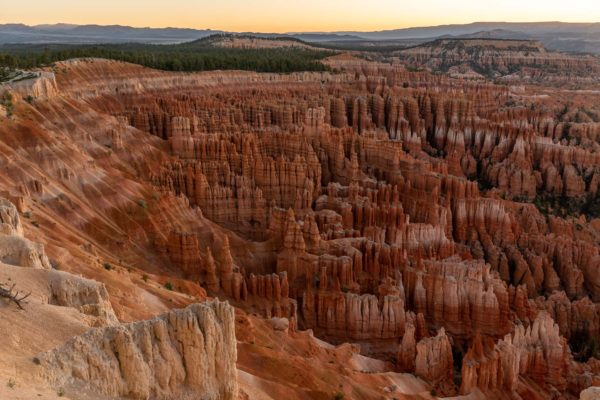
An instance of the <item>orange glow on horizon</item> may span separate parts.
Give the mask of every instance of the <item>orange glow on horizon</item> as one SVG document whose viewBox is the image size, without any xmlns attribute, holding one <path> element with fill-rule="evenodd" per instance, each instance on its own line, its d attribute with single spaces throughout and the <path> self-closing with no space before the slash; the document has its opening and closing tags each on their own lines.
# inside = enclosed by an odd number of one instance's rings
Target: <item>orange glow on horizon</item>
<svg viewBox="0 0 600 400">
<path fill-rule="evenodd" d="M 307 0 L 294 3 L 272 0 L 221 0 L 217 2 L 201 0 L 87 0 L 83 2 L 79 0 L 20 0 L 3 7 L 0 23 L 23 23 L 31 25 L 61 22 L 74 24 L 127 25 L 141 27 L 183 27 L 244 32 L 342 31 L 346 30 L 363 31 L 394 29 L 407 27 L 492 21 L 528 22 L 539 21 L 590 22 L 600 21 L 600 2 L 596 0 L 574 0 L 570 2 L 547 0 L 507 0 L 494 2 L 467 0 L 424 0 L 407 2 L 400 0 L 373 0 L 369 2 L 354 0 Z"/>
</svg>

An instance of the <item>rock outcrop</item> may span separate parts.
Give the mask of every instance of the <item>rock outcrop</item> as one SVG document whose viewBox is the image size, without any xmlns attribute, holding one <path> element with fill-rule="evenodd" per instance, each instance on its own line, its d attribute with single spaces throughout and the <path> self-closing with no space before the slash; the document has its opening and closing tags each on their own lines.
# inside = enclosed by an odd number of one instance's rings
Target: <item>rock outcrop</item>
<svg viewBox="0 0 600 400">
<path fill-rule="evenodd" d="M 64 307 L 71 307 L 76 309 L 85 314 L 95 318 L 94 326 L 116 325 L 119 322 L 110 303 L 108 294 L 104 285 L 98 282 L 79 277 L 75 277 L 68 273 L 56 272 L 55 276 L 50 282 L 51 297 L 49 303 Z"/>
<path fill-rule="evenodd" d="M 0 221 L 1 233 L 5 235 L 23 236 L 23 229 L 18 211 L 15 205 L 9 200 L 4 198 L 0 198 Z"/>
<path fill-rule="evenodd" d="M 435 337 L 421 339 L 416 347 L 415 374 L 430 382 L 436 383 L 443 382 L 452 382 L 453 372 L 453 363 L 452 348 L 443 328 L 442 327 Z"/>
<path fill-rule="evenodd" d="M 485 390 L 502 388 L 512 391 L 517 389 L 520 377 L 527 377 L 533 380 L 541 386 L 564 392 L 567 384 L 567 371 L 569 363 L 569 350 L 565 339 L 560 336 L 558 327 L 546 312 L 541 312 L 532 325 L 526 328 L 522 325 L 516 326 L 514 334 L 509 334 L 492 348 L 484 344 L 480 336 L 476 337 L 471 347 L 463 359 L 461 392 L 467 394 L 475 387 Z"/>
<path fill-rule="evenodd" d="M 35 243 L 30 241 L 23 236 L 23 229 L 18 211 L 13 203 L 6 199 L 1 198 L 0 201 L 0 262 L 7 264 L 42 269 L 50 269 L 50 264 L 48 258 L 45 253 L 43 245 L 39 243 Z"/>
<path fill-rule="evenodd" d="M 600 399 L 600 388 L 596 387 L 591 387 L 581 392 L 580 396 L 580 400 L 595 400 Z"/>
<path fill-rule="evenodd" d="M 160 398 L 167 399 L 195 399 L 234 400 L 237 395 L 236 347 L 233 308 L 225 303 L 214 301 L 209 303 L 194 304 L 184 309 L 172 311 L 151 320 L 95 329 L 72 339 L 62 346 L 39 357 L 49 379 L 61 385 L 77 385 L 107 396 L 140 399 Z"/>
<path fill-rule="evenodd" d="M 529 40 L 499 40 L 475 38 L 473 39 L 441 39 L 409 49 L 397 52 L 398 55 L 412 65 L 419 66 L 426 66 L 432 69 L 447 72 L 453 77 L 462 78 L 481 79 L 501 76 L 514 79 L 527 80 L 545 74 L 544 80 L 547 84 L 560 82 L 569 78 L 583 76 L 586 69 L 598 69 L 597 65 L 591 57 L 580 57 L 546 51 L 541 42 Z"/>
</svg>

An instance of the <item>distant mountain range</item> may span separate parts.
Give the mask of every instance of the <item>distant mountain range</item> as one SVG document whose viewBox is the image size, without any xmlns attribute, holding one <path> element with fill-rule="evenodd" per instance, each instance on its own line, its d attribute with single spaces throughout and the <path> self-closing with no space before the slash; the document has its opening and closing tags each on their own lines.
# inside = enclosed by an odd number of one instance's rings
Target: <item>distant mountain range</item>
<svg viewBox="0 0 600 400">
<path fill-rule="evenodd" d="M 370 32 L 356 32 L 352 31 L 342 32 L 335 32 L 339 34 L 356 35 L 366 39 L 375 40 L 405 39 L 414 38 L 430 38 L 448 35 L 456 36 L 459 35 L 468 35 L 483 31 L 492 31 L 496 30 L 521 32 L 530 35 L 561 34 L 589 34 L 591 33 L 600 34 L 600 22 L 594 23 L 575 23 L 553 22 L 515 23 L 507 22 L 476 22 L 468 24 L 443 25 L 427 27 L 418 27 Z"/>
<path fill-rule="evenodd" d="M 540 40 L 549 50 L 572 52 L 584 52 L 600 54 L 600 22 L 592 23 L 537 22 L 527 23 L 493 22 L 477 22 L 468 24 L 431 26 L 369 32 L 343 31 L 334 34 L 358 37 L 368 41 L 396 41 L 419 40 L 426 41 L 441 38 L 479 38 L 502 39 L 521 39 Z M 318 31 L 310 34 L 323 34 Z"/>
<path fill-rule="evenodd" d="M 13 43 L 70 43 L 74 44 L 138 42 L 149 43 L 174 43 L 190 41 L 206 37 L 218 33 L 223 31 L 189 29 L 185 28 L 138 28 L 116 25 L 103 26 L 99 25 L 79 25 L 61 24 L 29 26 L 22 24 L 0 24 L 0 44 Z"/>
<path fill-rule="evenodd" d="M 385 41 L 388 45 L 394 42 L 403 43 L 425 41 L 440 38 L 476 38 L 517 39 L 531 39 L 541 41 L 548 49 L 562 51 L 600 53 L 600 23 L 574 23 L 552 22 L 519 23 L 499 22 L 476 22 L 462 25 L 446 25 L 366 32 L 354 31 L 328 32 L 298 32 L 282 34 L 242 32 L 260 37 L 289 36 L 309 42 L 331 43 L 336 42 L 347 42 L 369 44 Z M 116 25 L 111 26 L 59 24 L 29 26 L 23 24 L 2 24 L 0 28 L 0 44 L 13 43 L 111 43 L 138 42 L 162 44 L 184 42 L 202 38 L 225 31 L 207 29 L 203 30 L 180 28 L 138 28 Z"/>
</svg>

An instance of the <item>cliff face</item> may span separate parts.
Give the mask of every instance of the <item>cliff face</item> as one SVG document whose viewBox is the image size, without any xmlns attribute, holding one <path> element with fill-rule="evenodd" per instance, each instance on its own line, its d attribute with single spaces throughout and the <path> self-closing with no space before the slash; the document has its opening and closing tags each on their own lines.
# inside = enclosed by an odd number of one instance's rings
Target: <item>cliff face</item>
<svg viewBox="0 0 600 400">
<path fill-rule="evenodd" d="M 43 281 L 42 287 L 36 287 L 36 294 L 43 304 L 75 309 L 85 317 L 86 323 L 92 326 L 99 326 L 116 325 L 118 321 L 113 309 L 105 286 L 101 283 L 65 272 L 57 271 L 51 268 L 43 246 L 39 243 L 33 242 L 25 238 L 22 221 L 18 210 L 11 200 L 0 197 L 0 252 L 5 255 L 0 264 L 3 279 L 0 283 L 6 291 L 11 287 L 14 295 L 17 286 L 22 284 L 20 274 L 24 275 L 25 285 L 36 286 L 32 281 Z M 17 276 L 13 279 L 10 272 L 16 272 Z M 28 295 L 23 301 L 33 294 L 31 290 Z M 17 298 L 24 296 L 24 291 Z"/>
<path fill-rule="evenodd" d="M 23 234 L 23 229 L 17 209 L 13 203 L 6 199 L 0 197 L 0 262 L 7 264 L 42 269 L 49 269 L 50 265 L 49 261 L 44 251 L 43 245 L 32 242 L 25 238 Z"/>
<path fill-rule="evenodd" d="M 24 98 L 28 96 L 45 99 L 57 96 L 59 93 L 54 73 L 45 71 L 43 72 L 38 72 L 28 75 L 26 79 L 18 79 L 8 84 L 0 84 L 0 91 L 9 90 L 15 97 Z"/>
<path fill-rule="evenodd" d="M 495 78 L 501 77 L 509 81 L 514 80 L 526 81 L 533 80 L 547 84 L 555 84 L 566 81 L 575 77 L 582 78 L 586 75 L 585 70 L 598 70 L 598 64 L 592 56 L 575 56 L 547 51 L 540 42 L 527 40 L 460 39 L 440 39 L 432 42 L 397 52 L 402 59 L 413 65 L 446 72 L 455 77 L 475 78 L 483 79 L 484 77 Z M 588 83 L 598 83 L 596 79 L 588 77 Z M 538 78 L 544 74 L 543 80 Z"/>
<path fill-rule="evenodd" d="M 110 303 L 108 294 L 104 285 L 97 282 L 79 277 L 74 277 L 67 273 L 58 273 L 55 278 L 50 279 L 50 286 L 51 296 L 48 303 L 64 307 L 71 307 L 76 309 L 83 314 L 90 316 L 92 319 L 91 325 L 96 326 L 116 325 L 118 321 L 113 309 Z"/>
<path fill-rule="evenodd" d="M 270 329 L 295 341 L 305 329 L 332 343 L 353 342 L 364 355 L 397 360 L 395 371 L 416 373 L 443 395 L 480 390 L 493 399 L 494 393 L 529 398 L 526 393 L 575 395 L 600 377 L 588 344 L 577 340 L 600 335 L 600 257 L 598 213 L 600 129 L 582 116 L 597 113 L 598 95 L 526 87 L 494 85 L 341 56 L 327 61 L 341 73 L 260 74 L 240 72 L 189 74 L 162 73 L 111 61 L 68 61 L 55 80 L 61 96 L 16 105 L 15 117 L 0 126 L 0 161 L 6 169 L 0 180 L 0 192 L 19 200 L 19 210 L 0 208 L 2 231 L 15 238 L 25 230 L 43 242 L 53 264 L 104 282 L 116 315 L 123 321 L 141 320 L 209 296 L 223 298 L 254 316 L 268 319 Z M 53 284 L 52 303 L 76 308 L 106 327 L 78 338 L 52 357 L 65 383 L 82 381 L 111 396 L 174 396 L 203 387 L 185 364 L 184 350 L 171 346 L 178 320 L 200 321 L 198 314 L 216 312 L 190 309 L 136 325 L 114 326 L 114 318 L 103 307 L 107 298 L 103 290 L 72 292 L 68 282 Z M 21 244 L 5 246 L 2 262 L 49 268 L 40 248 L 12 238 Z M 136 373 L 121 377 L 105 373 L 96 376 L 80 350 L 88 351 L 101 366 L 125 365 Z M 251 344 L 252 329 L 247 328 L 244 361 L 246 367 L 268 352 Z M 92 336 L 123 349 L 98 348 Z M 182 333 L 192 344 L 197 330 Z M 163 366 L 167 380 L 153 367 Z M 69 359 L 82 368 L 71 370 Z"/>
<path fill-rule="evenodd" d="M 233 400 L 237 397 L 236 352 L 233 308 L 226 304 L 215 301 L 211 303 L 197 304 L 159 316 L 151 320 L 116 326 L 96 329 L 74 338 L 55 350 L 40 356 L 41 361 L 50 379 L 61 385 L 80 385 L 107 396 L 140 399 L 156 398 L 175 399 L 193 398 Z"/>
<path fill-rule="evenodd" d="M 15 205 L 10 201 L 8 199 L 0 198 L 0 214 L 1 230 L 4 235 L 23 236 L 23 229 L 19 214 L 17 209 Z"/>
<path fill-rule="evenodd" d="M 491 349 L 485 346 L 481 337 L 477 337 L 463 360 L 461 393 L 468 393 L 475 387 L 486 389 L 506 388 L 512 390 L 516 390 L 519 384 L 519 376 L 526 376 L 532 379 L 542 386 L 551 387 L 556 391 L 564 392 L 567 384 L 567 370 L 569 363 L 568 350 L 565 339 L 560 337 L 558 327 L 546 313 L 541 313 L 530 327 L 517 326 L 514 333 L 508 335 Z"/>
<path fill-rule="evenodd" d="M 226 303 L 216 301 L 193 304 L 186 308 L 173 311 L 146 321 L 124 324 L 118 321 L 110 301 L 105 285 L 67 272 L 57 271 L 49 266 L 32 264 L 31 260 L 48 262 L 43 246 L 25 239 L 22 221 L 19 213 L 11 201 L 0 197 L 1 249 L 6 256 L 0 266 L 0 279 L 4 301 L 7 289 L 15 296 L 13 304 L 3 301 L 0 311 L 4 323 L 2 334 L 5 340 L 0 350 L 4 359 L 0 364 L 1 374 L 22 369 L 17 379 L 28 380 L 28 388 L 39 384 L 42 392 L 48 385 L 79 396 L 83 391 L 93 397 L 102 396 L 142 399 L 157 398 L 170 398 L 237 399 L 236 341 L 235 334 L 234 309 Z M 22 249 L 14 243 L 28 245 L 35 257 L 13 257 L 13 253 Z M 24 361 L 30 366 L 33 358 L 36 368 L 23 368 Z M 51 346 L 56 348 L 37 354 L 30 354 L 36 350 L 45 350 Z M 21 311 L 10 310 L 11 305 Z M 3 393 L 2 397 L 12 397 Z"/>
<path fill-rule="evenodd" d="M 429 381 L 436 383 L 440 381 L 448 380 L 452 380 L 453 364 L 453 360 L 451 346 L 445 333 L 443 327 L 434 338 L 426 338 L 420 341 L 417 345 L 417 349 L 415 365 L 415 373 L 419 376 Z"/>
</svg>

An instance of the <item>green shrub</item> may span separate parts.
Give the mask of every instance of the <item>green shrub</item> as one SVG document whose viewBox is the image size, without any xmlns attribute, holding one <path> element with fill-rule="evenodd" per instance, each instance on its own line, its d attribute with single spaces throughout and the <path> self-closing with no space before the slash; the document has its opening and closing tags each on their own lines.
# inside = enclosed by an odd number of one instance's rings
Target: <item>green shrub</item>
<svg viewBox="0 0 600 400">
<path fill-rule="evenodd" d="M 12 103 L 13 99 L 13 97 L 11 93 L 7 91 L 3 93 L 2 100 L 4 104 L 8 103 Z"/>
<path fill-rule="evenodd" d="M 11 118 L 13 114 L 14 107 L 12 94 L 8 92 L 5 92 L 2 97 L 0 101 L 0 104 L 2 104 L 6 110 L 6 114 L 8 118 Z"/>
<path fill-rule="evenodd" d="M 167 282 L 164 284 L 164 288 L 171 291 L 173 290 L 173 286 L 171 282 Z"/>
<path fill-rule="evenodd" d="M 105 269 L 109 271 L 113 269 L 111 268 L 113 268 L 111 264 L 107 262 L 103 263 L 104 270 Z"/>
</svg>

